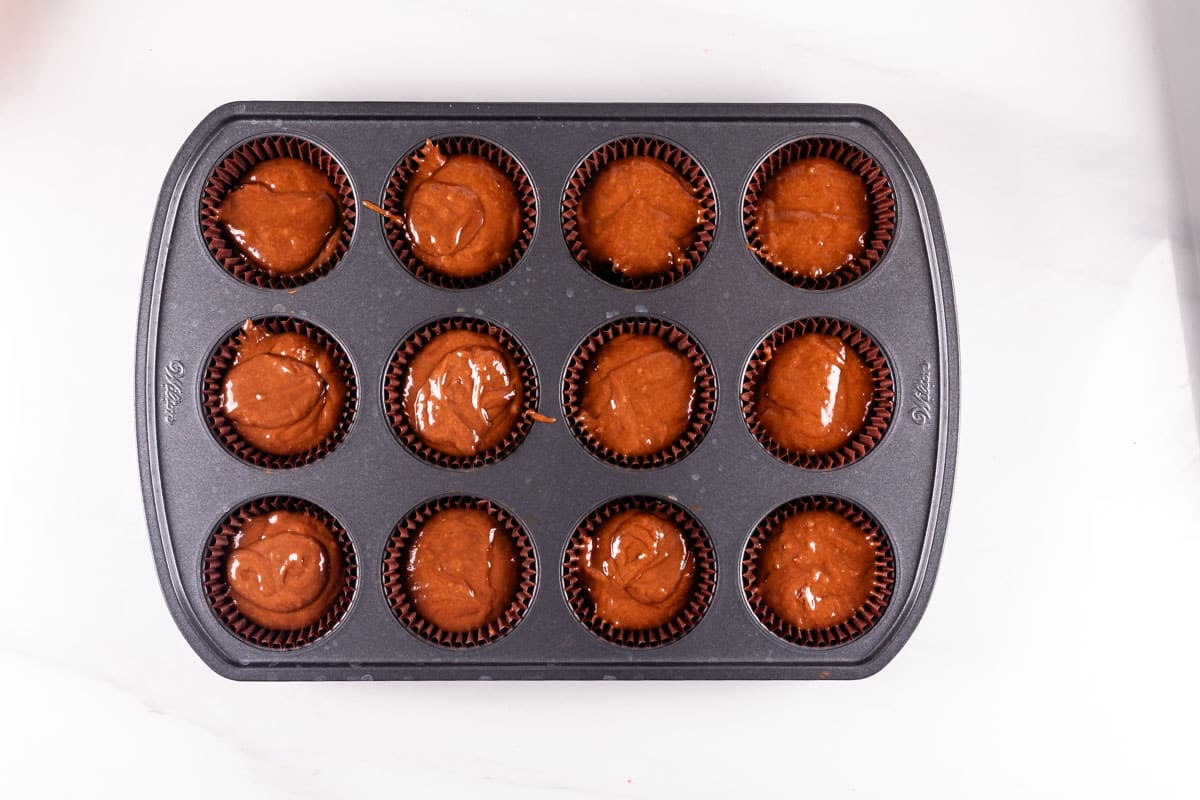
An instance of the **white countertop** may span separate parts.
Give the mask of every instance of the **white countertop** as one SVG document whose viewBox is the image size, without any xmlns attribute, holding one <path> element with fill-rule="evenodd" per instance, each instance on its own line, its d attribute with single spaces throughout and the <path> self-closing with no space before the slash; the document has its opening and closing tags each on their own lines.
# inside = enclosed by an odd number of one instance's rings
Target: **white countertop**
<svg viewBox="0 0 1200 800">
<path fill-rule="evenodd" d="M 984 16 L 962 2 L 929 3 L 920 14 L 883 2 L 867 7 L 675 3 L 540 4 L 505 14 L 500 3 L 363 8 L 350 3 L 274 4 L 259 14 L 234 3 L 0 3 L 0 230 L 5 231 L 0 317 L 4 339 L 0 415 L 9 428 L 0 447 L 0 775 L 8 796 L 63 795 L 312 797 L 451 796 L 656 798 L 694 796 L 1185 796 L 1200 696 L 1194 674 L 1200 542 L 1200 403 L 1186 356 L 1198 352 L 1200 311 L 1200 268 L 1185 241 L 1153 21 L 1176 31 L 1178 18 L 1131 3 L 1000 3 Z M 922 624 L 894 662 L 871 680 L 845 683 L 712 683 L 236 684 L 211 673 L 185 644 L 167 613 L 150 558 L 137 473 L 132 402 L 135 321 L 147 235 L 162 177 L 182 139 L 211 108 L 230 99 L 597 100 L 854 100 L 878 106 L 908 135 L 929 170 L 942 207 L 956 286 L 963 362 L 961 441 L 953 509 L 937 586 Z"/>
</svg>

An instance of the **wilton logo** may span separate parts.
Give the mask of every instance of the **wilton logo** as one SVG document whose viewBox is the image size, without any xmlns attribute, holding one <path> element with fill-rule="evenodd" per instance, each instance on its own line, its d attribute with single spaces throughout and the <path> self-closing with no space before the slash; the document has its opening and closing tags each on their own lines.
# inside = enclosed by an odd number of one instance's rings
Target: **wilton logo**
<svg viewBox="0 0 1200 800">
<path fill-rule="evenodd" d="M 926 425 L 932 418 L 933 393 L 932 380 L 932 368 L 930 362 L 922 362 L 912 397 L 914 405 L 910 414 L 912 420 L 919 425 Z"/>
<path fill-rule="evenodd" d="M 175 424 L 178 408 L 183 398 L 182 379 L 185 371 L 182 363 L 177 360 L 172 360 L 164 367 L 163 383 L 162 387 L 164 410 L 164 420 L 169 425 Z"/>
</svg>

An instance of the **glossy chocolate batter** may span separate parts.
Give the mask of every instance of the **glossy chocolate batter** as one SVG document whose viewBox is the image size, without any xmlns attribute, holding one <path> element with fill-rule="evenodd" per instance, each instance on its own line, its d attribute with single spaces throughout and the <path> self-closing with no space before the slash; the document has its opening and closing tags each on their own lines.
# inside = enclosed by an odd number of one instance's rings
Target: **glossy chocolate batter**
<svg viewBox="0 0 1200 800">
<path fill-rule="evenodd" d="M 225 197 L 217 211 L 217 218 L 225 227 L 234 244 L 248 259 L 271 272 L 280 275 L 299 274 L 323 266 L 337 246 L 341 233 L 340 197 L 333 183 L 325 173 L 305 162 L 290 158 L 278 158 L 258 163 Z"/>
<path fill-rule="evenodd" d="M 273 630 L 297 630 L 313 624 L 323 616 L 342 587 L 343 571 L 342 555 L 336 539 L 327 526 L 308 513 L 279 510 L 255 516 L 246 521 L 235 538 L 227 562 L 226 572 L 232 598 L 239 611 L 254 623 Z"/>
<path fill-rule="evenodd" d="M 330 352 L 306 336 L 298 333 L 271 333 L 247 320 L 239 337 L 234 363 L 226 373 L 223 389 L 223 410 L 239 435 L 258 450 L 277 455 L 292 455 L 306 452 L 320 444 L 336 426 L 346 399 L 346 386 Z"/>
<path fill-rule="evenodd" d="M 757 559 L 757 578 L 761 593 L 768 606 L 780 617 L 789 623 L 805 630 L 818 630 L 833 627 L 851 618 L 866 602 L 875 583 L 875 565 L 876 547 L 864 531 L 841 515 L 827 510 L 813 510 L 799 513 L 784 520 L 769 536 Z"/>
<path fill-rule="evenodd" d="M 771 354 L 765 368 L 765 378 L 761 379 L 756 408 L 760 421 L 770 438 L 787 449 L 812 455 L 832 452 L 843 446 L 861 430 L 867 417 L 874 390 L 873 375 L 856 352 L 839 337 L 810 333 L 788 340 Z"/>
<path fill-rule="evenodd" d="M 405 381 L 404 406 L 409 423 L 417 434 L 429 447 L 451 456 L 465 457 L 486 451 L 500 444 L 516 424 L 522 407 L 523 389 L 518 369 L 511 355 L 497 339 L 489 335 L 465 330 L 451 330 L 436 336 L 417 353 L 410 364 Z"/>
<path fill-rule="evenodd" d="M 691 416 L 697 376 L 691 360 L 657 335 L 622 334 L 601 347 L 593 358 L 587 370 L 579 419 L 584 429 L 606 448 L 628 456 L 642 456 L 659 452 L 679 439 L 687 429 Z"/>
<path fill-rule="evenodd" d="M 507 531 L 488 513 L 480 509 L 448 509 L 436 513 L 426 521 L 410 545 L 406 567 L 409 592 L 419 614 L 431 623 L 449 632 L 466 632 L 486 626 L 500 618 L 515 599 L 520 574 L 516 547 Z"/>
<path fill-rule="evenodd" d="M 407 236 L 416 257 L 427 266 L 452 277 L 474 277 L 482 274 L 505 261 L 512 252 L 520 228 L 520 207 L 513 181 L 493 163 L 482 157 L 469 154 L 446 156 L 432 141 L 427 141 L 419 156 L 420 166 L 409 182 L 404 201 Z"/>
<path fill-rule="evenodd" d="M 580 577 L 590 596 L 598 617 L 619 629 L 648 630 L 667 624 L 683 610 L 691 597 L 695 575 L 695 561 L 682 531 L 672 522 L 654 513 L 633 509 L 615 515 L 605 522 L 593 536 L 586 538 L 580 560 Z"/>
<path fill-rule="evenodd" d="M 756 213 L 759 233 L 762 244 L 760 254 L 773 264 L 789 271 L 814 278 L 832 273 L 861 255 L 871 223 L 871 212 L 865 184 L 861 177 L 846 167 L 831 159 L 815 157 L 795 161 L 782 168 L 769 179 L 761 195 Z"/>
<path fill-rule="evenodd" d="M 630 156 L 607 164 L 584 189 L 578 213 L 579 235 L 591 261 L 598 264 L 609 263 L 616 272 L 632 277 L 644 277 L 666 271 L 683 258 L 683 253 L 692 242 L 703 219 L 703 208 L 692 186 L 668 164 L 656 158 L 644 156 Z"/>
</svg>

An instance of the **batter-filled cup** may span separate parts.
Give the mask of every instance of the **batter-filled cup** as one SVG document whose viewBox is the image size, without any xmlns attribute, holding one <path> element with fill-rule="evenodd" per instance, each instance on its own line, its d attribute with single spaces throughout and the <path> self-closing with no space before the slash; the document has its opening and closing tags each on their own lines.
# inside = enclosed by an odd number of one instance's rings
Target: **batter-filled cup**
<svg viewBox="0 0 1200 800">
<path fill-rule="evenodd" d="M 521 165 L 507 150 L 487 140 L 463 136 L 447 136 L 427 140 L 400 159 L 384 190 L 382 206 L 387 215 L 383 218 L 384 232 L 401 264 L 417 278 L 441 288 L 466 289 L 492 282 L 511 270 L 522 258 L 532 239 L 536 223 L 536 198 L 533 186 Z"/>
<path fill-rule="evenodd" d="M 536 581 L 536 560 L 531 539 L 511 513 L 497 504 L 478 497 L 455 495 L 430 500 L 413 509 L 395 528 L 384 551 L 383 587 L 393 614 L 408 630 L 426 641 L 445 647 L 464 648 L 489 644 L 505 636 L 521 621 L 531 602 Z"/>
<path fill-rule="evenodd" d="M 538 414 L 538 382 L 533 363 L 523 346 L 507 330 L 479 318 L 453 317 L 430 322 L 408 336 L 395 350 L 384 377 L 384 409 L 398 440 L 415 455 L 430 463 L 453 469 L 470 469 L 498 461 L 513 452 L 523 441 Z"/>
<path fill-rule="evenodd" d="M 894 403 L 894 384 L 887 358 L 879 347 L 863 330 L 834 318 L 816 317 L 793 321 L 775 330 L 760 343 L 750 358 L 743 377 L 741 399 L 743 413 L 749 430 L 772 455 L 795 466 L 818 470 L 836 469 L 860 459 L 878 445 L 892 420 Z"/>
<path fill-rule="evenodd" d="M 566 544 L 563 563 L 563 584 L 568 603 L 578 620 L 599 637 L 619 646 L 638 648 L 657 647 L 679 640 L 697 626 L 709 608 L 716 583 L 716 563 L 711 541 L 698 520 L 678 503 L 662 498 L 630 495 L 607 503 L 594 510 L 580 523 Z"/>
<path fill-rule="evenodd" d="M 716 375 L 708 358 L 696 339 L 671 322 L 647 317 L 631 317 L 612 321 L 590 334 L 576 350 L 568 364 L 563 385 L 563 405 L 569 426 L 578 440 L 594 455 L 617 466 L 639 469 L 667 466 L 685 457 L 697 447 L 710 428 L 716 411 Z"/>
<path fill-rule="evenodd" d="M 226 271 L 248 284 L 275 289 L 293 289 L 325 275 L 337 265 L 349 248 L 356 220 L 355 198 L 348 175 L 329 152 L 309 141 L 291 135 L 261 137 L 239 146 L 222 159 L 204 185 L 199 212 L 202 237 L 216 262 Z"/>
<path fill-rule="evenodd" d="M 349 535 L 333 516 L 312 502 L 291 496 L 271 496 L 252 500 L 235 509 L 216 527 L 204 550 L 201 563 L 203 591 L 215 616 L 229 632 L 248 643 L 269 649 L 288 650 L 308 645 L 328 634 L 343 619 L 353 600 L 357 578 L 356 556 Z"/>
<path fill-rule="evenodd" d="M 743 591 L 754 614 L 767 629 L 788 642 L 809 647 L 830 647 L 850 642 L 869 631 L 882 616 L 889 603 L 895 583 L 895 560 L 890 540 L 874 518 L 858 506 L 840 498 L 817 496 L 797 499 L 777 507 L 758 524 L 749 539 L 743 555 Z"/>
<path fill-rule="evenodd" d="M 328 333 L 316 325 L 294 317 L 276 316 L 247 320 L 218 344 L 208 361 L 202 380 L 202 408 L 210 430 L 225 449 L 243 461 L 269 469 L 288 469 L 312 463 L 337 448 L 353 422 L 357 407 L 357 386 L 354 370 L 344 349 Z"/>
<path fill-rule="evenodd" d="M 573 258 L 585 269 L 612 284 L 631 289 L 655 289 L 682 279 L 699 265 L 712 242 L 716 223 L 716 201 L 710 182 L 696 160 L 680 148 L 659 138 L 631 137 L 607 143 L 588 155 L 575 170 L 564 192 L 562 207 L 562 229 Z"/>
<path fill-rule="evenodd" d="M 789 143 L 772 152 L 757 168 L 750 179 L 743 200 L 743 224 L 749 248 L 769 271 L 795 286 L 810 289 L 832 289 L 853 282 L 877 266 L 886 254 L 895 230 L 896 200 L 886 174 L 866 152 L 844 140 L 812 136 Z"/>
</svg>

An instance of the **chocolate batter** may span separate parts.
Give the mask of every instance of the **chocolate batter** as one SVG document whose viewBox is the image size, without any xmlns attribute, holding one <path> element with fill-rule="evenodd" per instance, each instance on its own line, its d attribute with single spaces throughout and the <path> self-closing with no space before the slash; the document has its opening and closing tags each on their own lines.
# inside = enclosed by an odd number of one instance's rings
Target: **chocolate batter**
<svg viewBox="0 0 1200 800">
<path fill-rule="evenodd" d="M 673 168 L 659 159 L 645 156 L 631 156 L 609 163 L 594 177 L 584 190 L 578 213 L 579 235 L 591 261 L 595 263 L 609 263 L 616 272 L 632 277 L 643 277 L 664 272 L 684 258 L 683 253 L 692 242 L 703 219 L 703 207 L 695 195 L 695 189 Z"/>
<path fill-rule="evenodd" d="M 506 261 L 512 251 L 520 228 L 520 207 L 513 181 L 494 164 L 483 157 L 467 154 L 448 156 L 428 140 L 419 155 L 419 168 L 410 180 L 403 202 L 406 218 L 406 232 L 415 256 L 426 265 L 452 277 L 475 277 Z"/>
<path fill-rule="evenodd" d="M 810 333 L 788 340 L 771 354 L 765 368 L 766 375 L 760 382 L 756 408 L 760 421 L 770 438 L 787 449 L 812 455 L 833 452 L 843 446 L 861 430 L 867 417 L 874 389 L 872 373 L 855 351 L 839 337 Z"/>
<path fill-rule="evenodd" d="M 290 158 L 276 158 L 257 164 L 225 197 L 217 211 L 217 218 L 225 227 L 234 244 L 248 259 L 275 274 L 288 275 L 303 273 L 322 266 L 333 253 L 341 236 L 340 199 L 334 184 L 325 173 L 305 162 Z"/>
<path fill-rule="evenodd" d="M 690 359 L 657 335 L 622 334 L 600 348 L 589 365 L 583 391 L 580 424 L 609 450 L 629 456 L 643 456 L 661 451 L 679 439 L 687 429 L 691 416 L 697 374 Z"/>
<path fill-rule="evenodd" d="M 271 333 L 247 320 L 238 341 L 235 359 L 225 377 L 223 389 L 223 411 L 240 436 L 259 450 L 276 455 L 292 455 L 306 452 L 320 444 L 334 429 L 342 412 L 346 397 L 346 388 L 341 374 L 329 352 L 307 336 L 297 333 Z"/>
<path fill-rule="evenodd" d="M 409 590 L 418 613 L 432 624 L 450 632 L 466 632 L 489 625 L 501 617 L 515 599 L 519 576 L 516 546 L 507 532 L 492 516 L 480 509 L 447 509 L 434 514 L 423 526 L 410 545 L 406 569 Z"/>
<path fill-rule="evenodd" d="M 874 586 L 876 546 L 862 529 L 839 514 L 828 510 L 811 510 L 785 519 L 770 535 L 757 559 L 757 578 L 761 593 L 768 606 L 785 621 L 804 630 L 818 630 L 833 627 L 851 618 L 866 602 Z"/>
<path fill-rule="evenodd" d="M 761 195 L 756 213 L 759 233 L 762 244 L 760 254 L 774 265 L 798 274 L 816 278 L 832 273 L 861 255 L 871 223 L 871 212 L 865 184 L 861 177 L 840 163 L 827 158 L 815 157 L 795 161 L 782 168 L 769 179 Z"/>
<path fill-rule="evenodd" d="M 518 369 L 511 355 L 494 336 L 465 330 L 451 330 L 436 336 L 417 353 L 410 364 L 405 381 L 404 406 L 408 421 L 417 434 L 429 447 L 451 456 L 465 457 L 486 451 L 500 444 L 517 423 L 522 405 L 523 389 Z"/>
<path fill-rule="evenodd" d="M 695 562 L 683 532 L 672 522 L 654 513 L 633 509 L 614 515 L 601 526 L 594 536 L 586 538 L 580 560 L 580 578 L 588 591 L 598 617 L 619 629 L 648 630 L 667 624 L 683 610 L 691 597 L 695 574 Z"/>
<path fill-rule="evenodd" d="M 343 573 L 342 555 L 336 539 L 327 526 L 308 513 L 279 510 L 252 517 L 244 523 L 235 538 L 228 558 L 226 571 L 232 599 L 241 613 L 253 622 L 273 630 L 297 630 L 308 626 L 320 620 L 342 587 Z"/>
</svg>

